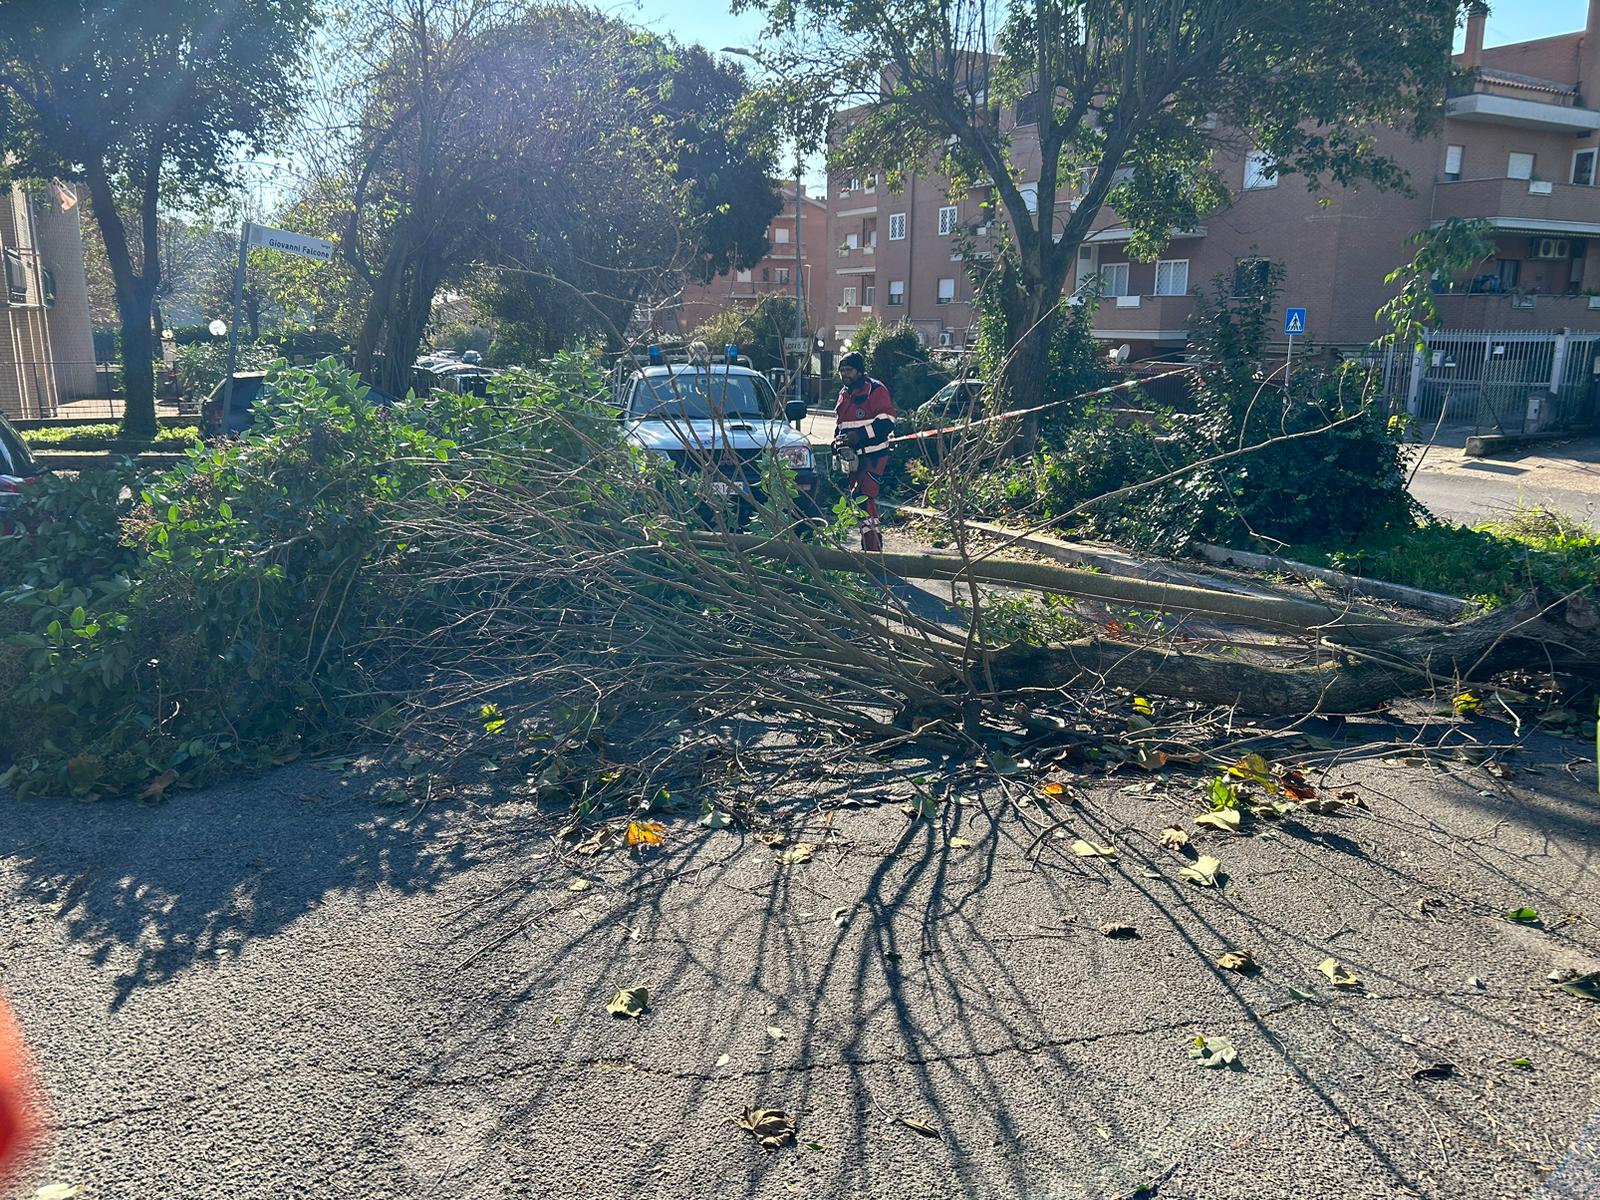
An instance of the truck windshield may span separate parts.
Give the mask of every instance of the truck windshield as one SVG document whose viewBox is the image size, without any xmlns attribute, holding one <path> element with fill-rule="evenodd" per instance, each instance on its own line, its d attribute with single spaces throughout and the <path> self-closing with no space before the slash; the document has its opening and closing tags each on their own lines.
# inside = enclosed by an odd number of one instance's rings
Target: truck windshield
<svg viewBox="0 0 1600 1200">
<path fill-rule="evenodd" d="M 705 419 L 741 417 L 769 420 L 773 411 L 770 385 L 759 376 L 723 374 L 714 368 L 638 378 L 635 382 L 629 405 L 629 413 L 632 418 Z"/>
</svg>

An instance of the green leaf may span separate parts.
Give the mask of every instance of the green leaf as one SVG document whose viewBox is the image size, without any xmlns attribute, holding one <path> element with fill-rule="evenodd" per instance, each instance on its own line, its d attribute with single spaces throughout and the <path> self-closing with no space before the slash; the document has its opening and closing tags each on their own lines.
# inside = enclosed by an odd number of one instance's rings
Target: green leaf
<svg viewBox="0 0 1600 1200">
<path fill-rule="evenodd" d="M 1518 923 L 1535 923 L 1540 919 L 1536 909 L 1525 906 L 1510 911 L 1507 915 L 1509 920 Z"/>
<path fill-rule="evenodd" d="M 642 1016 L 648 1009 L 650 996 L 647 988 L 641 986 L 628 989 L 622 989 L 617 992 L 607 1006 L 607 1011 L 616 1018 L 636 1019 Z"/>
<path fill-rule="evenodd" d="M 1204 826 L 1235 833 L 1240 832 L 1241 816 L 1237 810 L 1231 808 L 1208 813 L 1200 814 L 1193 818 L 1195 826 Z"/>
<path fill-rule="evenodd" d="M 1220 1036 L 1216 1037 L 1196 1036 L 1189 1049 L 1189 1056 L 1198 1061 L 1199 1065 L 1206 1068 L 1219 1069 L 1235 1065 L 1238 1061 L 1238 1053 L 1230 1039 Z"/>
<path fill-rule="evenodd" d="M 1514 1066 L 1526 1070 L 1534 1070 L 1534 1063 L 1529 1059 L 1525 1057 L 1509 1060 L 1508 1065 Z"/>
<path fill-rule="evenodd" d="M 719 809 L 708 807 L 701 817 L 699 822 L 701 826 L 714 830 L 722 829 L 730 827 L 732 822 L 728 814 Z"/>
<path fill-rule="evenodd" d="M 225 500 L 218 505 L 218 513 L 222 520 L 231 522 L 233 515 L 231 507 Z"/>
<path fill-rule="evenodd" d="M 1600 1002 L 1600 970 L 1563 981 L 1557 984 L 1560 990 L 1583 999 Z"/>
<path fill-rule="evenodd" d="M 1202 855 L 1193 863 L 1180 868 L 1179 873 L 1180 877 L 1199 886 L 1216 887 L 1218 874 L 1222 865 L 1217 858 L 1207 855 Z"/>
<path fill-rule="evenodd" d="M 1219 811 L 1236 809 L 1239 799 L 1236 787 L 1221 778 L 1213 778 L 1207 786 L 1207 800 L 1213 810 Z"/>
</svg>

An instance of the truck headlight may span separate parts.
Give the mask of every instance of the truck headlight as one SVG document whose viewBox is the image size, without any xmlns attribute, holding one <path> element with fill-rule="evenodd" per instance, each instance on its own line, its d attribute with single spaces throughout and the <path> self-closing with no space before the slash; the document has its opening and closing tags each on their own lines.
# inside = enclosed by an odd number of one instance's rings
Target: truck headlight
<svg viewBox="0 0 1600 1200">
<path fill-rule="evenodd" d="M 801 445 L 779 447 L 778 453 L 780 460 L 786 465 L 793 469 L 799 470 L 811 468 L 813 464 L 812 453 L 809 447 Z"/>
</svg>

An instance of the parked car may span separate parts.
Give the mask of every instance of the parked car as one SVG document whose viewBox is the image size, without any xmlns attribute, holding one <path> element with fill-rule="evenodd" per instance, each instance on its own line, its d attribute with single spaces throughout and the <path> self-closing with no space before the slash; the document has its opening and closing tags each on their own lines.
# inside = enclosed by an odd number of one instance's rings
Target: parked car
<svg viewBox="0 0 1600 1200">
<path fill-rule="evenodd" d="M 793 470 L 801 513 L 810 519 L 819 516 L 817 472 L 808 439 L 789 424 L 804 418 L 804 401 L 781 402 L 767 379 L 744 362 L 725 359 L 719 362 L 658 361 L 629 373 L 619 384 L 617 397 L 625 440 L 646 451 L 664 457 L 686 476 L 712 471 L 711 491 L 739 502 L 741 519 L 749 516 L 752 504 L 764 501 L 762 484 L 769 455 Z"/>
<path fill-rule="evenodd" d="M 420 395 L 430 394 L 437 389 L 458 395 L 486 395 L 489 383 L 497 374 L 495 370 L 472 363 L 434 357 L 420 360 L 413 369 L 413 389 Z"/>
<path fill-rule="evenodd" d="M 266 381 L 266 372 L 235 372 L 234 388 L 228 416 L 228 429 L 223 429 L 223 397 L 225 382 L 219 382 L 200 408 L 200 427 L 203 437 L 237 436 L 250 428 L 255 420 L 255 408 L 258 402 L 270 402 L 274 390 Z M 377 388 L 369 388 L 367 395 L 368 403 L 383 407 L 391 407 L 398 402 L 395 397 Z"/>
<path fill-rule="evenodd" d="M 19 503 L 23 492 L 45 474 L 45 468 L 35 460 L 20 432 L 0 414 L 0 535 L 8 535 L 13 531 L 9 514 Z"/>
</svg>

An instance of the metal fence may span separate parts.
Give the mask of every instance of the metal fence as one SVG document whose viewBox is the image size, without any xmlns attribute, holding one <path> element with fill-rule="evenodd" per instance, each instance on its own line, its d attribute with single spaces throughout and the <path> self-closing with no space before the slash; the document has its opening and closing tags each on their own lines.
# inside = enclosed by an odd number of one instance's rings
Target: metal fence
<svg viewBox="0 0 1600 1200">
<path fill-rule="evenodd" d="M 1401 406 L 1421 424 L 1466 427 L 1478 433 L 1578 432 L 1594 426 L 1597 415 L 1597 374 L 1600 370 L 1600 334 L 1545 331 L 1444 330 L 1427 335 L 1425 349 L 1414 353 L 1392 347 L 1383 353 L 1385 391 L 1397 409 Z"/>
</svg>

